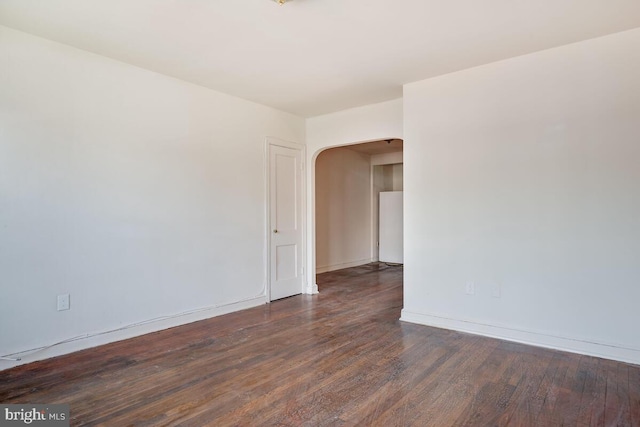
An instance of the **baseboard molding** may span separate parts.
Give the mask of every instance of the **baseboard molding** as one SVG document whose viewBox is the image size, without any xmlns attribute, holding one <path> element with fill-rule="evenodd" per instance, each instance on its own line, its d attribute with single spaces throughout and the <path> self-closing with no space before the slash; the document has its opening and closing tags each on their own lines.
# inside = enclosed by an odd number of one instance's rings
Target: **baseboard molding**
<svg viewBox="0 0 640 427">
<path fill-rule="evenodd" d="M 535 346 L 608 359 L 640 365 L 640 350 L 603 343 L 593 342 L 550 335 L 500 326 L 491 325 L 412 312 L 403 309 L 400 320 L 406 322 L 479 335 Z"/>
<path fill-rule="evenodd" d="M 370 263 L 376 261 L 372 258 L 363 259 L 349 262 L 348 262 L 323 266 L 316 266 L 316 273 L 319 274 L 332 271 L 348 268 L 354 267 Z"/>
<path fill-rule="evenodd" d="M 168 316 L 159 319 L 136 323 L 135 326 L 119 328 L 118 329 L 83 335 L 52 346 L 28 350 L 8 355 L 12 358 L 21 358 L 17 361 L 0 360 L 0 371 L 17 366 L 66 354 L 147 334 L 234 312 L 258 306 L 268 302 L 265 295 L 232 303 L 204 308 Z"/>
<path fill-rule="evenodd" d="M 314 283 L 308 286 L 305 293 L 310 295 L 317 294 L 319 293 L 318 286 L 316 283 Z"/>
</svg>

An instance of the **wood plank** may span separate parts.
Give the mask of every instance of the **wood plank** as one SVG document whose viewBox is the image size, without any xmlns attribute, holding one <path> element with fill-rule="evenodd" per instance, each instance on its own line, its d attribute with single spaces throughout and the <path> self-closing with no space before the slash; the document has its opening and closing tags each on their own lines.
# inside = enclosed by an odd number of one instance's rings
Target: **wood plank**
<svg viewBox="0 0 640 427">
<path fill-rule="evenodd" d="M 628 365 L 606 360 L 604 362 L 607 374 L 605 406 L 604 413 L 604 421 L 605 425 L 631 425 L 629 408 L 628 369 Z"/>
<path fill-rule="evenodd" d="M 629 416 L 632 427 L 640 427 L 640 366 L 629 365 L 629 376 L 628 380 L 629 394 L 629 404 L 630 412 Z"/>
</svg>

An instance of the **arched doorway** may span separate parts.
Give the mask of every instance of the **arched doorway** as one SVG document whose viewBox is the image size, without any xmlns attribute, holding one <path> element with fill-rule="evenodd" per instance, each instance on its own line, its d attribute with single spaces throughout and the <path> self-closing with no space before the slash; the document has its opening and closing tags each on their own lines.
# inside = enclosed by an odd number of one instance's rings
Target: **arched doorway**
<svg viewBox="0 0 640 427">
<path fill-rule="evenodd" d="M 379 225 L 378 209 L 380 192 L 402 190 L 402 162 L 403 140 L 392 138 L 363 143 L 350 144 L 325 149 L 316 154 L 314 161 L 314 192 L 315 262 L 317 274 L 366 264 L 378 261 Z"/>
</svg>

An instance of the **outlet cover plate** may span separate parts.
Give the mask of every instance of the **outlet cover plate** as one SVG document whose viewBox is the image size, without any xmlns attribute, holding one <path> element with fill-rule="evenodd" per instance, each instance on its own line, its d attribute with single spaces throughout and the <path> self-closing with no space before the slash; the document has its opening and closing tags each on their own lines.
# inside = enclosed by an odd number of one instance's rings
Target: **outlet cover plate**
<svg viewBox="0 0 640 427">
<path fill-rule="evenodd" d="M 70 295 L 68 294 L 62 294 L 57 296 L 57 309 L 58 311 L 62 311 L 69 310 L 70 308 Z"/>
<path fill-rule="evenodd" d="M 469 295 L 475 295 L 475 283 L 473 282 L 467 282 L 466 285 L 466 294 Z"/>
</svg>

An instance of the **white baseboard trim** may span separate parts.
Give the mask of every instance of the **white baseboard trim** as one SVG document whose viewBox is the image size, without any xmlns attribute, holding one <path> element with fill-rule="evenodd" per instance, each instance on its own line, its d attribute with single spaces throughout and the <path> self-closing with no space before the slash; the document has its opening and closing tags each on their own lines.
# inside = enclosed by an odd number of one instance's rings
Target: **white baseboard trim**
<svg viewBox="0 0 640 427">
<path fill-rule="evenodd" d="M 375 261 L 375 259 L 371 258 L 364 259 L 348 262 L 323 266 L 316 266 L 316 274 L 319 274 L 332 271 L 348 268 L 354 267 L 370 263 Z"/>
<path fill-rule="evenodd" d="M 308 285 L 305 294 L 311 294 L 309 295 L 317 294 L 319 293 L 318 286 L 316 283 L 314 283 L 309 286 Z"/>
<path fill-rule="evenodd" d="M 412 312 L 403 309 L 400 320 L 407 322 L 479 335 L 540 347 L 592 356 L 640 365 L 640 350 L 614 345 L 556 336 L 540 333 L 468 321 Z"/>
<path fill-rule="evenodd" d="M 127 339 L 146 334 L 159 331 L 178 326 L 262 305 L 268 302 L 266 296 L 261 296 L 218 306 L 203 308 L 155 319 L 140 322 L 112 330 L 87 334 L 72 338 L 54 345 L 23 351 L 6 356 L 21 359 L 16 361 L 0 360 L 0 371 L 21 365 L 62 355 Z"/>
</svg>

